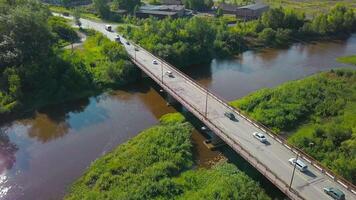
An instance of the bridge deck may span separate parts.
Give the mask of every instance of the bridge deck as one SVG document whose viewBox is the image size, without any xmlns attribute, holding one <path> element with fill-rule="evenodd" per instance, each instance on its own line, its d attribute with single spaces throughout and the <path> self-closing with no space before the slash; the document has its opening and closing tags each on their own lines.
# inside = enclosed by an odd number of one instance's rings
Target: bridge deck
<svg viewBox="0 0 356 200">
<path fill-rule="evenodd" d="M 201 86 L 177 69 L 138 46 L 138 51 L 135 51 L 134 44 L 126 45 L 125 38 L 120 37 L 125 47 L 133 62 L 170 94 L 198 118 L 201 120 L 223 140 L 256 168 L 283 192 L 292 199 L 308 199 L 313 200 L 332 199 L 323 192 L 323 187 L 335 187 L 341 189 L 345 194 L 347 200 L 356 199 L 356 191 L 354 186 L 321 166 L 314 160 L 308 156 L 300 152 L 302 158 L 308 165 L 309 170 L 305 173 L 296 170 L 291 190 L 288 189 L 292 173 L 293 166 L 288 163 L 288 159 L 296 156 L 298 150 L 286 144 L 284 140 L 275 136 L 266 128 L 241 114 L 240 112 L 232 108 L 220 98 L 210 92 L 207 99 L 208 105 L 208 111 L 205 117 L 205 105 L 207 94 L 206 89 Z M 82 19 L 82 26 L 92 28 L 103 33 L 113 41 L 117 34 L 105 31 L 103 24 Z M 253 132 L 264 132 L 269 142 L 266 146 L 251 136 Z M 232 121 L 224 116 L 225 111 L 233 111 L 237 117 L 238 122 Z M 175 78 L 171 78 L 164 74 L 167 71 L 172 71 Z M 156 59 L 159 63 L 156 65 L 151 62 Z"/>
</svg>

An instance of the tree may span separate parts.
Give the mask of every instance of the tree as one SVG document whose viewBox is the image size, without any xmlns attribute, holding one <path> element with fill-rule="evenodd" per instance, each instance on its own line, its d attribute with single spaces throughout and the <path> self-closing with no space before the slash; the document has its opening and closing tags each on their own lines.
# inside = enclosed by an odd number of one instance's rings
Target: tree
<svg viewBox="0 0 356 200">
<path fill-rule="evenodd" d="M 141 1 L 139 0 L 114 0 L 115 3 L 118 8 L 126 10 L 130 13 L 134 13 L 136 7 L 141 5 Z"/>
<path fill-rule="evenodd" d="M 275 39 L 276 34 L 276 30 L 275 32 L 272 28 L 265 28 L 262 32 L 258 34 L 258 37 L 259 41 L 260 41 L 266 44 L 270 44 L 269 45 L 273 43 Z"/>
<path fill-rule="evenodd" d="M 223 16 L 223 10 L 219 7 L 216 12 L 216 16 L 219 17 Z"/>
<path fill-rule="evenodd" d="M 81 29 L 81 23 L 80 19 L 81 15 L 81 12 L 79 8 L 75 8 L 73 12 L 74 21 L 77 26 Z"/>
<path fill-rule="evenodd" d="M 103 19 L 107 19 L 111 16 L 111 12 L 108 5 L 107 4 L 107 0 L 93 0 L 93 4 L 96 11 Z"/>
</svg>

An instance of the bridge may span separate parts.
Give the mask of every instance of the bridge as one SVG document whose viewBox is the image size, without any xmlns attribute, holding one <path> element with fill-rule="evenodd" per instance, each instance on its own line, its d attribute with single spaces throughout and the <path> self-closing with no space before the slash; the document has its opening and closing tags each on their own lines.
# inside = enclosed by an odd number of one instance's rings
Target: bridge
<svg viewBox="0 0 356 200">
<path fill-rule="evenodd" d="M 261 124 L 246 116 L 240 111 L 232 107 L 221 98 L 211 92 L 165 61 L 147 51 L 143 48 L 120 36 L 120 39 L 131 59 L 137 66 L 158 84 L 170 95 L 205 124 L 208 127 L 220 138 L 253 166 L 291 199 L 306 199 L 313 200 L 332 199 L 322 191 L 324 187 L 334 187 L 343 191 L 347 200 L 356 200 L 356 190 L 355 186 L 332 172 L 323 166 L 311 157 L 304 153 L 300 150 L 290 145 L 283 139 Z M 81 19 L 82 26 L 96 30 L 106 35 L 109 39 L 114 40 L 118 33 L 105 31 L 103 23 Z M 298 157 L 308 164 L 308 171 L 303 173 L 293 167 L 287 160 L 293 157 Z M 268 144 L 263 144 L 253 137 L 252 132 L 259 132 L 264 133 L 268 140 Z M 224 115 L 225 112 L 233 112 L 238 120 L 234 121 L 231 120 Z M 168 76 L 169 71 L 172 73 L 173 77 Z M 158 61 L 153 64 L 153 60 Z"/>
</svg>

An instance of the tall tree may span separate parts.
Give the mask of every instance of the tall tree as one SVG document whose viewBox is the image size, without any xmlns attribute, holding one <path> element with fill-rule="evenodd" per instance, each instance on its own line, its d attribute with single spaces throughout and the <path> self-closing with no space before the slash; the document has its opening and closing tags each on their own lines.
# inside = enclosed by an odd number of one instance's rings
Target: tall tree
<svg viewBox="0 0 356 200">
<path fill-rule="evenodd" d="M 73 12 L 73 14 L 74 20 L 76 25 L 81 29 L 81 23 L 80 19 L 81 15 L 81 12 L 79 8 L 75 8 Z"/>
<path fill-rule="evenodd" d="M 134 13 L 135 9 L 135 7 L 139 6 L 141 5 L 141 1 L 139 0 L 116 0 L 114 1 L 118 8 L 126 10 L 130 13 Z"/>
<path fill-rule="evenodd" d="M 101 17 L 104 19 L 108 19 L 110 17 L 111 13 L 111 12 L 107 3 L 107 0 L 93 0 L 93 4 L 96 11 L 100 16 Z"/>
</svg>

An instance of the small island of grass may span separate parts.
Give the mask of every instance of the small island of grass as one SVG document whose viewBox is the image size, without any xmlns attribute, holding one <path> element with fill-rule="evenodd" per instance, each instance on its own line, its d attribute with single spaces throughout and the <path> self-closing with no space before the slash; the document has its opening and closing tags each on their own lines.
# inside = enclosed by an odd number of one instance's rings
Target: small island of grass
<svg viewBox="0 0 356 200">
<path fill-rule="evenodd" d="M 356 55 L 352 55 L 350 56 L 346 56 L 337 58 L 337 61 L 343 63 L 349 64 L 356 65 Z"/>
<path fill-rule="evenodd" d="M 126 143 L 119 146 L 111 152 L 95 161 L 89 168 L 82 177 L 75 182 L 65 199 L 69 200 L 84 199 L 140 199 L 144 200 L 151 199 L 232 199 L 250 200 L 257 199 L 261 200 L 266 199 L 270 199 L 259 186 L 259 185 L 233 165 L 226 162 L 222 162 L 209 169 L 193 169 L 194 163 L 192 152 L 192 144 L 190 140 L 192 127 L 180 114 L 167 114 L 161 118 L 160 124 L 151 128 L 145 130 L 137 136 Z"/>
</svg>

